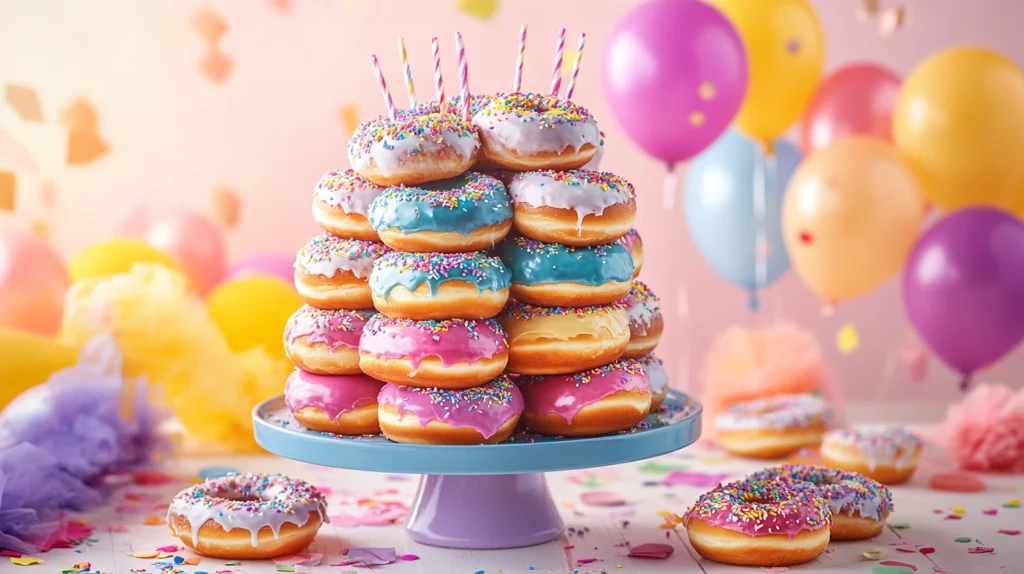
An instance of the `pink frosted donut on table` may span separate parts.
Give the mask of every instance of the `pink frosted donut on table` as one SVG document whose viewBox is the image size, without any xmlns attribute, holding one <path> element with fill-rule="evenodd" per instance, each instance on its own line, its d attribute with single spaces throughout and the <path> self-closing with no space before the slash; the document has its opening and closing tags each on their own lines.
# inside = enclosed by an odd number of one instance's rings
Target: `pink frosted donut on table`
<svg viewBox="0 0 1024 574">
<path fill-rule="evenodd" d="M 372 241 L 379 241 L 378 235 L 367 220 L 370 204 L 385 189 L 359 176 L 351 169 L 329 171 L 319 180 L 314 189 L 312 210 L 314 219 L 325 230 L 342 238 Z"/>
<path fill-rule="evenodd" d="M 340 310 L 318 309 L 305 304 L 292 315 L 285 327 L 284 336 L 284 346 L 286 355 L 296 366 L 312 373 L 326 375 L 352 375 L 360 373 L 358 352 L 360 336 L 366 323 L 375 313 L 371 310 Z"/>
<path fill-rule="evenodd" d="M 512 435 L 525 406 L 520 389 L 503 374 L 481 386 L 464 389 L 423 388 L 386 384 L 380 392 L 378 414 L 382 432 L 392 441 L 415 444 L 493 444 L 502 442 Z"/>
<path fill-rule="evenodd" d="M 377 397 L 384 384 L 366 375 L 336 376 L 318 375 L 297 368 L 288 379 L 285 388 L 286 403 L 297 421 L 310 430 L 346 435 L 379 434 L 380 428 L 377 419 Z"/>
<path fill-rule="evenodd" d="M 621 359 L 607 365 L 573 374 L 521 377 L 518 382 L 526 403 L 523 419 L 525 427 L 530 431 L 553 436 L 595 436 L 632 428 L 641 422 L 649 414 L 652 400 L 648 376 L 639 362 L 632 359 Z"/>
<path fill-rule="evenodd" d="M 359 363 L 362 371 L 380 380 L 401 385 L 456 389 L 477 386 L 493 379 L 502 373 L 508 361 L 507 336 L 497 320 L 474 320 L 458 319 L 417 321 L 409 319 L 392 319 L 379 314 L 372 317 L 363 330 L 359 345 Z"/>
</svg>

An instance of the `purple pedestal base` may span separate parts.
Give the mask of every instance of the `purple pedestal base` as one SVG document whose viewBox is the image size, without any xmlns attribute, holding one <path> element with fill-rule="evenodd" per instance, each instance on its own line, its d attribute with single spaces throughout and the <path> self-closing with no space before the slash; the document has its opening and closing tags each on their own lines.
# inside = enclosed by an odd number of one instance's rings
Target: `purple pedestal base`
<svg viewBox="0 0 1024 574">
<path fill-rule="evenodd" d="M 542 474 L 513 474 L 509 475 L 426 475 L 422 480 L 406 526 L 410 538 L 417 542 L 434 546 L 464 549 L 497 549 L 521 547 L 544 543 L 558 538 L 563 530 L 563 524 Z"/>
</svg>

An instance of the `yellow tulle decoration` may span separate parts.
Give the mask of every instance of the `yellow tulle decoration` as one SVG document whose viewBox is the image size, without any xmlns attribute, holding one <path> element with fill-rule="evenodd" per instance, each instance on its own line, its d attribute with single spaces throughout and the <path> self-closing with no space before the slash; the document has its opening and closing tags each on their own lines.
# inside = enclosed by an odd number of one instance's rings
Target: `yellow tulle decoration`
<svg viewBox="0 0 1024 574">
<path fill-rule="evenodd" d="M 182 423 L 191 439 L 215 444 L 231 452 L 260 452 L 253 438 L 251 410 L 256 403 L 280 393 L 292 366 L 287 361 L 273 358 L 260 348 L 234 354 L 207 312 L 203 301 L 190 292 L 185 276 L 159 265 L 139 263 L 128 272 L 106 278 L 84 279 L 72 285 L 67 297 L 62 337 L 71 344 L 81 344 L 97 332 L 108 331 L 113 333 L 124 357 L 124 368 L 126 376 L 144 376 L 161 390 L 162 399 Z"/>
</svg>

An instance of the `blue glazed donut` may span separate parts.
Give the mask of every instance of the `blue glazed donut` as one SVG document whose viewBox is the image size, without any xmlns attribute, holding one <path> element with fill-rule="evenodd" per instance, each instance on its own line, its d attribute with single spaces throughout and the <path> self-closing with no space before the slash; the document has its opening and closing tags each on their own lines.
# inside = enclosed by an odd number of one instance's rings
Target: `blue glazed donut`
<svg viewBox="0 0 1024 574">
<path fill-rule="evenodd" d="M 584 247 L 576 247 L 553 243 L 547 243 L 520 236 L 505 240 L 499 247 L 500 258 L 512 272 L 511 289 L 512 296 L 518 300 L 534 305 L 552 307 L 575 307 L 610 304 L 621 299 L 629 292 L 633 269 L 632 257 L 626 248 L 617 243 Z"/>
</svg>

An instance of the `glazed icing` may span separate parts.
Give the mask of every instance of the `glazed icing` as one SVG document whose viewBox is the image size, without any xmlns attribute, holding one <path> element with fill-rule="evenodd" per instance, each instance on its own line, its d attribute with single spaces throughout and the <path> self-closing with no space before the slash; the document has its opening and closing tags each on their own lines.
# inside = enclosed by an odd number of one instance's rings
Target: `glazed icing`
<svg viewBox="0 0 1024 574">
<path fill-rule="evenodd" d="M 652 394 L 660 393 L 669 383 L 669 378 L 661 360 L 652 353 L 636 359 L 647 374 Z"/>
<path fill-rule="evenodd" d="M 845 445 L 853 445 L 867 458 L 869 469 L 873 469 L 879 464 L 891 464 L 900 470 L 914 464 L 922 446 L 922 440 L 902 426 L 878 425 L 862 425 L 851 430 L 839 429 L 831 431 L 823 437 L 823 449 L 825 443 L 833 442 Z"/>
<path fill-rule="evenodd" d="M 480 144 L 477 132 L 473 125 L 452 114 L 412 114 L 404 112 L 397 115 L 396 120 L 392 121 L 385 115 L 378 116 L 358 126 L 350 141 L 348 151 L 350 163 L 355 170 L 360 172 L 367 171 L 373 164 L 382 175 L 393 176 L 404 163 L 429 161 L 427 154 L 438 155 L 455 154 L 464 161 L 469 159 Z"/>
<path fill-rule="evenodd" d="M 623 306 L 619 303 L 603 306 L 575 307 L 538 307 L 512 300 L 498 318 L 508 334 L 509 345 L 513 345 L 521 338 L 533 339 L 538 338 L 562 340 L 568 340 L 585 332 L 596 337 L 614 337 L 628 334 L 628 320 Z"/>
<path fill-rule="evenodd" d="M 570 101 L 543 94 L 533 93 L 496 94 L 473 118 L 473 122 L 480 128 L 481 137 L 524 155 L 540 153 L 559 153 L 569 147 L 576 151 L 587 144 L 599 146 L 600 134 L 596 121 L 586 109 Z"/>
<path fill-rule="evenodd" d="M 598 170 L 605 151 L 605 135 L 603 131 L 599 131 L 600 139 L 598 147 L 594 155 L 589 162 L 582 167 L 583 170 L 596 171 Z"/>
<path fill-rule="evenodd" d="M 417 388 L 387 384 L 381 390 L 378 399 L 380 404 L 393 405 L 401 416 L 407 413 L 416 416 L 423 427 L 433 420 L 444 422 L 456 427 L 475 429 L 486 439 L 495 435 L 503 424 L 522 413 L 524 406 L 523 398 L 519 388 L 505 376 L 502 375 L 481 386 L 462 390 L 453 390 L 433 388 Z"/>
<path fill-rule="evenodd" d="M 559 283 L 573 283 L 595 286 L 613 282 L 626 282 L 631 279 L 633 271 L 632 257 L 626 249 L 617 243 L 587 247 L 576 247 L 538 241 L 520 236 L 508 238 L 499 246 L 499 255 L 512 274 L 512 282 L 524 285 Z"/>
<path fill-rule="evenodd" d="M 805 428 L 823 423 L 827 425 L 831 422 L 833 410 L 824 399 L 810 394 L 797 394 L 761 398 L 734 404 L 716 417 L 715 426 L 721 430 L 741 430 L 797 428 Z"/>
<path fill-rule="evenodd" d="M 605 209 L 614 205 L 628 203 L 634 199 L 635 194 L 633 186 L 623 178 L 607 172 L 597 172 L 577 170 L 561 172 L 546 170 L 518 174 L 508 188 L 514 204 L 525 204 L 535 207 L 547 207 L 576 210 L 578 220 L 576 228 L 581 228 L 583 219 L 588 215 L 601 215 Z"/>
<path fill-rule="evenodd" d="M 631 331 L 641 336 L 645 335 L 656 317 L 661 315 L 660 299 L 654 294 L 644 282 L 637 280 L 633 280 L 631 289 L 625 300 Z"/>
<path fill-rule="evenodd" d="M 322 409 L 333 422 L 344 413 L 370 405 L 375 404 L 383 383 L 365 375 L 339 376 L 316 375 L 296 368 L 286 381 L 285 394 L 286 403 L 293 414 L 307 406 Z"/>
<path fill-rule="evenodd" d="M 827 503 L 832 513 L 850 516 L 857 514 L 862 517 L 881 521 L 884 513 L 893 512 L 892 493 L 882 484 L 860 474 L 816 466 L 798 465 L 782 465 L 764 469 L 749 476 L 747 480 L 781 480 L 798 485 L 810 485 Z"/>
<path fill-rule="evenodd" d="M 345 214 L 358 214 L 364 216 L 368 215 L 370 206 L 374 199 L 385 189 L 366 180 L 350 169 L 342 171 L 338 170 L 332 170 L 326 173 L 317 183 L 313 193 L 316 199 L 333 208 L 342 210 Z"/>
<path fill-rule="evenodd" d="M 638 232 L 635 228 L 631 228 L 627 233 L 616 241 L 629 251 L 632 252 L 637 244 L 642 245 L 642 241 Z"/>
<path fill-rule="evenodd" d="M 488 359 L 507 352 L 507 336 L 497 320 L 470 320 L 460 319 L 416 321 L 408 319 L 393 319 L 376 314 L 366 325 L 359 343 L 360 352 L 389 359 L 408 359 L 415 369 L 426 357 L 437 357 L 445 367 L 460 363 L 472 364 L 482 359 Z"/>
<path fill-rule="evenodd" d="M 650 392 L 650 387 L 647 375 L 639 362 L 632 359 L 621 359 L 612 363 L 585 371 L 563 375 L 528 376 L 519 378 L 519 382 L 528 410 L 538 417 L 553 413 L 558 415 L 570 424 L 582 408 L 595 403 L 619 391 Z"/>
<path fill-rule="evenodd" d="M 793 539 L 803 531 L 817 531 L 831 522 L 831 513 L 826 503 L 812 489 L 796 488 L 784 481 L 770 480 L 755 481 L 745 480 L 721 485 L 699 497 L 695 504 L 684 515 L 684 526 L 692 519 L 697 518 L 713 526 L 724 528 L 752 537 L 782 534 Z"/>
<path fill-rule="evenodd" d="M 302 269 L 311 274 L 332 277 L 339 271 L 351 272 L 356 278 L 365 279 L 369 277 L 374 261 L 391 250 L 381 243 L 376 242 L 341 238 L 329 233 L 324 233 L 313 238 L 298 251 L 295 264 L 295 269 Z"/>
<path fill-rule="evenodd" d="M 290 479 L 278 474 L 263 474 L 248 473 L 211 479 L 185 489 L 173 498 L 168 509 L 168 518 L 171 528 L 175 528 L 171 516 L 176 515 L 186 518 L 190 524 L 193 544 L 197 546 L 200 529 L 209 519 L 227 531 L 239 528 L 250 530 L 252 547 L 258 546 L 258 534 L 262 527 L 269 527 L 276 540 L 282 526 L 289 523 L 299 527 L 307 523 L 313 513 L 317 513 L 323 521 L 327 522 L 326 501 L 316 488 L 300 480 Z M 176 537 L 181 535 L 175 530 Z"/>
<path fill-rule="evenodd" d="M 286 325 L 284 333 L 285 342 L 291 343 L 304 336 L 306 346 L 325 342 L 331 352 L 341 346 L 358 349 L 360 335 L 366 323 L 374 314 L 374 310 L 326 310 L 304 305 L 293 314 Z"/>
<path fill-rule="evenodd" d="M 370 211 L 370 223 L 375 230 L 394 230 L 407 233 L 426 231 L 457 232 L 467 235 L 481 228 L 507 221 L 512 218 L 511 204 L 504 185 L 495 178 L 479 173 L 469 172 L 453 178 L 414 186 L 396 186 L 388 188 L 374 201 Z"/>
<path fill-rule="evenodd" d="M 394 287 L 401 285 L 410 291 L 422 284 L 427 284 L 431 294 L 436 294 L 439 286 L 445 282 L 457 280 L 472 283 L 482 292 L 486 290 L 498 291 L 509 287 L 511 274 L 498 258 L 488 256 L 482 252 L 460 253 L 423 253 L 391 252 L 374 261 L 369 284 L 374 294 L 386 298 Z"/>
</svg>

